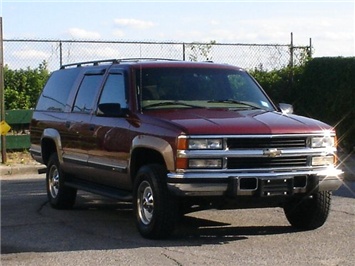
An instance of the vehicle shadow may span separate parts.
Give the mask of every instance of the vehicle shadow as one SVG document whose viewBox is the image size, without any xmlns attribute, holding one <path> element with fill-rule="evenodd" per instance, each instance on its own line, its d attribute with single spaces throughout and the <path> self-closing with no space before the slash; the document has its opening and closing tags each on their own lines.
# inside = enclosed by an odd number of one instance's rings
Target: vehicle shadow
<svg viewBox="0 0 355 266">
<path fill-rule="evenodd" d="M 187 217 L 183 217 L 175 232 L 172 237 L 177 240 L 182 239 L 194 239 L 199 240 L 215 238 L 216 239 L 227 239 L 230 241 L 243 240 L 248 238 L 248 236 L 261 236 L 282 234 L 299 232 L 299 231 L 290 226 L 234 226 L 230 224 L 224 223 L 189 216 Z"/>
<path fill-rule="evenodd" d="M 337 190 L 333 192 L 334 197 L 335 196 L 351 198 L 355 198 L 355 181 L 344 181 L 342 186 Z"/>
<path fill-rule="evenodd" d="M 167 240 L 178 240 L 176 241 L 191 239 L 193 238 L 198 239 L 223 238 L 227 236 L 231 240 L 242 240 L 247 238 L 247 236 L 269 235 L 273 235 L 298 232 L 300 231 L 288 225 L 276 226 L 234 226 L 231 224 L 204 218 L 194 217 L 194 213 L 190 213 L 190 214 L 182 216 L 178 222 L 175 230 L 171 236 Z M 135 221 L 132 204 L 130 203 L 119 202 L 105 198 L 101 198 L 96 195 L 85 196 L 80 198 L 78 202 L 79 204 L 75 206 L 75 210 L 98 210 L 117 211 L 119 217 L 123 217 L 123 215 L 128 215 L 133 225 Z M 133 230 L 137 230 L 135 225 Z"/>
</svg>

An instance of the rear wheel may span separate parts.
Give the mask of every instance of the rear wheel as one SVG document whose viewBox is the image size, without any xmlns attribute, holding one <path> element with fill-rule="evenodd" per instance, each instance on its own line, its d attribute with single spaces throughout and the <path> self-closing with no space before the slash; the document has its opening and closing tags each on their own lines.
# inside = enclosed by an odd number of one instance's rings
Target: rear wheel
<svg viewBox="0 0 355 266">
<path fill-rule="evenodd" d="M 134 191 L 134 212 L 135 210 L 137 228 L 143 237 L 155 239 L 168 237 L 174 229 L 178 214 L 177 202 L 174 196 L 171 195 L 168 190 L 166 184 L 166 170 L 164 166 L 152 164 L 144 166 L 138 171 L 135 182 Z"/>
<path fill-rule="evenodd" d="M 315 194 L 312 194 L 311 197 L 294 199 L 287 203 L 284 208 L 285 214 L 290 224 L 296 228 L 302 229 L 309 230 L 315 229 L 321 227 L 326 221 L 329 213 L 331 202 L 331 191 L 322 191 Z"/>
<path fill-rule="evenodd" d="M 61 209 L 65 209 L 72 208 L 75 203 L 76 198 L 77 190 L 73 188 L 65 186 L 64 182 L 65 182 L 66 175 L 62 172 L 58 158 L 57 154 L 55 152 L 50 156 L 47 167 L 46 178 L 47 194 L 49 202 L 53 208 Z"/>
</svg>

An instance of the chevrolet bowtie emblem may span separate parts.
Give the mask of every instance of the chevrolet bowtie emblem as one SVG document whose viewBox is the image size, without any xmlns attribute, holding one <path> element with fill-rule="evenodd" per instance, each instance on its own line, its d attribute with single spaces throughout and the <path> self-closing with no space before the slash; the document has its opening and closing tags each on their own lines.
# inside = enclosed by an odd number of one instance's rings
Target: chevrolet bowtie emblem
<svg viewBox="0 0 355 266">
<path fill-rule="evenodd" d="M 276 157 L 281 155 L 282 151 L 275 148 L 276 149 L 267 149 L 263 150 L 263 154 L 269 157 Z"/>
</svg>

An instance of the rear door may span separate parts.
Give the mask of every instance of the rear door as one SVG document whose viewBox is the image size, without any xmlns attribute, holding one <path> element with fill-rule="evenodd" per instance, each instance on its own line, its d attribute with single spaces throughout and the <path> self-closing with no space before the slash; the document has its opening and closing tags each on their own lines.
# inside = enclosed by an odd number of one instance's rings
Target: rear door
<svg viewBox="0 0 355 266">
<path fill-rule="evenodd" d="M 66 171 L 74 174 L 84 179 L 91 179 L 90 170 L 87 166 L 89 150 L 93 149 L 93 144 L 91 141 L 91 136 L 92 130 L 90 122 L 94 110 L 94 106 L 99 93 L 99 89 L 103 81 L 105 70 L 104 68 L 98 68 L 94 69 L 88 69 L 85 73 L 79 87 L 73 104 L 71 113 L 69 114 L 65 124 L 67 128 L 67 134 L 65 143 L 63 143 L 63 151 L 64 149 L 63 159 L 66 165 Z"/>
</svg>

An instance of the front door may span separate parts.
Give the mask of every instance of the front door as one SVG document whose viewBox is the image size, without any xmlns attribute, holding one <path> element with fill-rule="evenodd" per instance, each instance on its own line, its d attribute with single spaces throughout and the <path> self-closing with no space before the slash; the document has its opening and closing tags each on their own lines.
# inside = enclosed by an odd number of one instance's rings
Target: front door
<svg viewBox="0 0 355 266">
<path fill-rule="evenodd" d="M 92 167 L 93 179 L 98 183 L 125 189 L 130 189 L 130 181 L 128 177 L 128 165 L 129 159 L 131 138 L 129 121 L 126 116 L 128 104 L 127 87 L 123 72 L 113 68 L 110 72 L 106 80 L 98 102 L 97 108 L 104 105 L 110 106 L 110 111 L 105 113 L 97 110 L 90 123 L 92 131 L 91 134 L 91 148 L 89 152 L 88 164 Z"/>
</svg>

